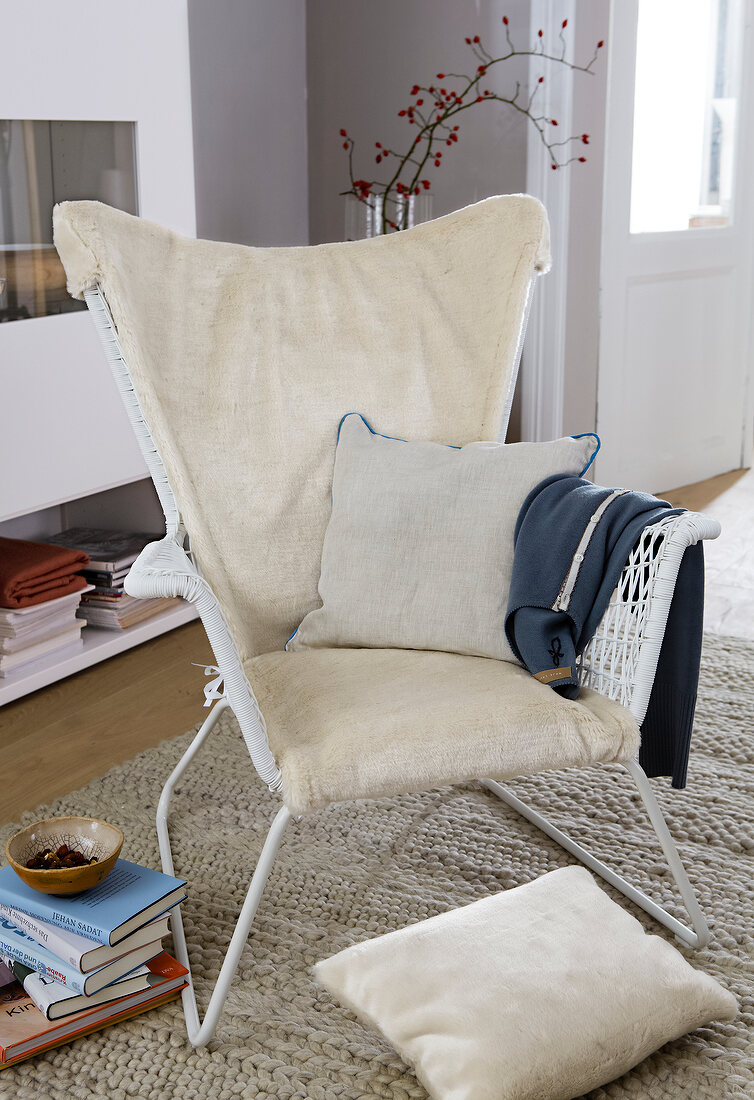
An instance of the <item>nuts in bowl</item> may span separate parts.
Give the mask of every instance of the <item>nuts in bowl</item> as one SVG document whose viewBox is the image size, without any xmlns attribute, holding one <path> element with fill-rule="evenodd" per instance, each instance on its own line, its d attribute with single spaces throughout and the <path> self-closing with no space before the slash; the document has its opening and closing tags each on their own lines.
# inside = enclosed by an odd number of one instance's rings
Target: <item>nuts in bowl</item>
<svg viewBox="0 0 754 1100">
<path fill-rule="evenodd" d="M 5 851 L 8 862 L 26 885 L 43 893 L 66 895 L 83 892 L 98 884 L 109 874 L 116 862 L 124 840 L 123 834 L 118 827 L 96 819 L 80 817 L 49 818 L 22 829 L 8 840 Z"/>
</svg>

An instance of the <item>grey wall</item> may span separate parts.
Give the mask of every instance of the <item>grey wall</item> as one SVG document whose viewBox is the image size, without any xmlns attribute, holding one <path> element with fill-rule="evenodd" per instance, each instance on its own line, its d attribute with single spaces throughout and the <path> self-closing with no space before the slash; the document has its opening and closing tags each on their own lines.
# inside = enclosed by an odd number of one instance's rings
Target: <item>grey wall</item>
<svg viewBox="0 0 754 1100">
<path fill-rule="evenodd" d="M 306 94 L 306 5 L 302 0 L 188 0 L 198 237 L 264 246 L 305 245 L 308 241 Z"/>
<path fill-rule="evenodd" d="M 596 424 L 600 324 L 599 307 L 603 179 L 607 82 L 606 48 L 595 67 L 595 77 L 573 80 L 573 122 L 591 136 L 585 165 L 575 165 L 571 185 L 569 239 L 563 433 L 567 434 L 592 430 Z M 579 0 L 575 32 L 575 53 L 577 57 L 589 57 L 596 41 L 608 38 L 609 12 L 604 0 Z"/>
<path fill-rule="evenodd" d="M 510 16 L 513 41 L 524 43 L 528 37 L 529 5 L 523 0 L 503 3 L 490 0 L 311 0 L 307 5 L 308 129 L 309 137 L 309 212 L 311 244 L 344 239 L 344 199 L 338 194 L 349 186 L 346 156 L 338 130 L 343 127 L 358 141 L 353 163 L 357 177 L 372 178 L 380 170 L 374 160 L 376 140 L 402 151 L 407 148 L 413 128 L 396 115 L 408 103 L 411 85 L 436 83 L 436 72 L 471 73 L 477 64 L 463 38 L 479 34 L 494 57 L 506 51 L 502 14 Z M 443 168 L 428 170 L 434 196 L 433 216 L 439 216 L 490 195 L 523 191 L 526 177 L 526 121 L 512 109 L 493 103 L 477 105 L 460 117 L 459 144 L 444 150 Z M 503 95 L 512 93 L 516 79 L 526 80 L 527 60 L 513 59 L 488 84 Z"/>
</svg>

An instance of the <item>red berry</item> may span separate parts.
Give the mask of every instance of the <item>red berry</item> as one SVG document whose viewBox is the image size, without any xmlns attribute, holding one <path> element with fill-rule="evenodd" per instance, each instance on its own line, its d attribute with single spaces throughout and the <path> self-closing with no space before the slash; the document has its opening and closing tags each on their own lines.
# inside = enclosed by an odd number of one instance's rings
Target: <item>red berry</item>
<svg viewBox="0 0 754 1100">
<path fill-rule="evenodd" d="M 421 183 L 425 190 L 430 188 L 430 181 L 428 180 L 422 180 Z"/>
<path fill-rule="evenodd" d="M 552 170 L 556 170 L 558 166 L 557 164 L 552 164 L 551 166 Z"/>
<path fill-rule="evenodd" d="M 345 129 L 341 129 L 340 131 L 340 135 L 344 137 L 348 136 L 347 135 L 347 131 Z"/>
<path fill-rule="evenodd" d="M 586 134 L 586 133 L 581 135 L 581 140 L 583 144 L 589 144 L 589 134 Z"/>
<path fill-rule="evenodd" d="M 471 44 L 471 38 L 467 37 L 466 36 L 465 41 L 467 44 Z"/>
<path fill-rule="evenodd" d="M 539 76 L 538 83 L 540 83 L 540 84 L 544 82 L 544 78 L 542 75 L 540 78 Z"/>
<path fill-rule="evenodd" d="M 474 36 L 474 43 L 478 44 L 479 42 L 480 44 L 480 37 L 481 36 L 478 35 Z"/>
<path fill-rule="evenodd" d="M 597 49 L 599 49 L 603 47 L 604 45 L 604 40 L 600 40 L 597 44 Z"/>
<path fill-rule="evenodd" d="M 483 74 L 486 72 L 486 66 L 484 65 L 479 65 L 477 71 L 478 73 Z"/>
<path fill-rule="evenodd" d="M 439 167 L 440 165 L 440 161 L 436 159 L 434 163 L 435 167 Z"/>
<path fill-rule="evenodd" d="M 420 195 L 420 188 L 417 186 L 414 193 L 418 195 L 419 193 Z"/>
<path fill-rule="evenodd" d="M 582 156 L 578 158 L 578 161 L 582 163 L 586 162 L 586 158 Z"/>
<path fill-rule="evenodd" d="M 445 78 L 445 74 L 443 73 L 438 73 L 437 75 L 437 79 L 440 80 L 444 79 Z"/>
<path fill-rule="evenodd" d="M 396 223 L 392 221 L 389 222 L 389 223 L 392 228 L 397 228 Z"/>
<path fill-rule="evenodd" d="M 348 142 L 344 142 L 343 145 L 343 149 L 347 150 L 349 147 L 349 146 Z"/>
<path fill-rule="evenodd" d="M 551 119 L 550 121 L 553 126 L 558 126 L 558 121 L 554 119 Z"/>
<path fill-rule="evenodd" d="M 509 24 L 509 20 L 507 16 L 503 16 L 502 19 L 503 24 L 507 26 Z"/>
<path fill-rule="evenodd" d="M 425 101 L 421 98 L 420 98 L 416 100 L 416 106 L 422 106 L 424 102 Z"/>
<path fill-rule="evenodd" d="M 458 131 L 459 130 L 459 126 L 457 125 L 456 124 L 453 128 L 454 131 Z"/>
<path fill-rule="evenodd" d="M 476 102 L 480 102 L 484 99 L 483 98 L 482 96 L 478 96 L 475 101 Z"/>
<path fill-rule="evenodd" d="M 376 148 L 382 148 L 380 141 L 375 143 Z"/>
<path fill-rule="evenodd" d="M 377 155 L 375 159 L 377 164 L 381 163 L 382 157 L 381 155 Z"/>
<path fill-rule="evenodd" d="M 419 90 L 419 86 L 415 84 L 412 88 L 410 94 L 414 95 L 418 94 Z"/>
<path fill-rule="evenodd" d="M 562 29 L 565 29 L 568 23 L 568 19 L 564 19 L 562 23 Z"/>
<path fill-rule="evenodd" d="M 538 32 L 538 37 L 541 38 L 543 37 L 543 33 L 542 29 L 539 29 Z"/>
<path fill-rule="evenodd" d="M 403 117 L 407 115 L 407 111 L 404 109 L 400 111 L 399 110 L 398 115 L 399 117 Z"/>
</svg>

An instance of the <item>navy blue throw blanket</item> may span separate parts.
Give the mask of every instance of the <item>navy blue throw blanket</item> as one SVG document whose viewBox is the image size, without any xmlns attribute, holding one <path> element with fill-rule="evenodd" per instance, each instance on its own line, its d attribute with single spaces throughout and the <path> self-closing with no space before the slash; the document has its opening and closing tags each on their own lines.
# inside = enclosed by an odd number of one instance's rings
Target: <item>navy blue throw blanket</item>
<svg viewBox="0 0 754 1100">
<path fill-rule="evenodd" d="M 566 698 L 575 699 L 579 693 L 575 661 L 591 639 L 606 609 L 630 553 L 647 526 L 684 511 L 645 493 L 599 487 L 584 479 L 567 475 L 556 475 L 541 482 L 528 495 L 519 514 L 514 535 L 515 550 L 509 601 L 505 623 L 506 635 L 515 654 L 535 677 Z M 673 597 L 647 713 L 641 728 L 640 764 L 649 776 L 672 776 L 672 787 L 685 788 L 701 651 L 704 586 L 703 550 L 701 541 L 684 552 Z"/>
</svg>

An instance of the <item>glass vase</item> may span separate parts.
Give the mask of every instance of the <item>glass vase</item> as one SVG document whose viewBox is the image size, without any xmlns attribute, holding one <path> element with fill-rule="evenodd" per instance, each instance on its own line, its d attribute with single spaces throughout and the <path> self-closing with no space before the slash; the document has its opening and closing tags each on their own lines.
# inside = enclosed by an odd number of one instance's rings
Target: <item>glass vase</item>
<svg viewBox="0 0 754 1100">
<path fill-rule="evenodd" d="M 371 195 L 363 201 L 352 194 L 345 195 L 345 240 L 365 239 L 410 228 L 422 222 L 430 220 L 432 216 L 432 196 L 427 192 L 423 192 L 418 195 L 401 195 L 389 199 L 387 213 L 384 208 L 384 197 L 380 195 Z"/>
</svg>

